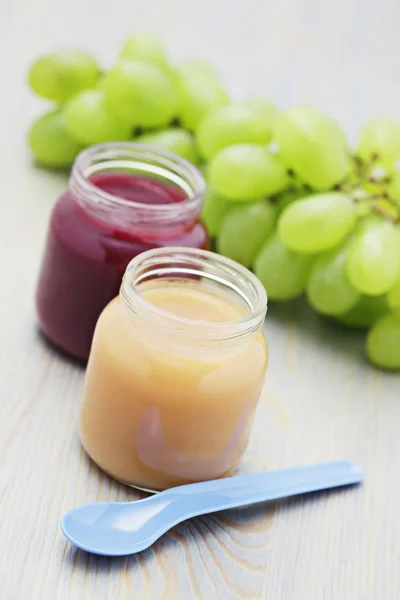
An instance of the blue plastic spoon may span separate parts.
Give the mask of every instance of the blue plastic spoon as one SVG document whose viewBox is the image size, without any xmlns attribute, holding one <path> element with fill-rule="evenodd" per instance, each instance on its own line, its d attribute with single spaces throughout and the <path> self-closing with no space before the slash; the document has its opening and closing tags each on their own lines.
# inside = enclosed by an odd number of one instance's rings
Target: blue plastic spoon
<svg viewBox="0 0 400 600">
<path fill-rule="evenodd" d="M 61 529 L 68 540 L 81 549 L 96 554 L 108 556 L 118 556 L 134 554 L 147 548 L 166 532 L 179 523 L 190 518 L 209 513 L 315 491 L 359 483 L 363 480 L 361 469 L 353 463 L 345 461 L 333 462 L 276 471 L 255 473 L 175 487 L 138 501 L 121 503 L 116 502 L 96 503 L 83 506 L 71 510 L 62 518 Z"/>
</svg>

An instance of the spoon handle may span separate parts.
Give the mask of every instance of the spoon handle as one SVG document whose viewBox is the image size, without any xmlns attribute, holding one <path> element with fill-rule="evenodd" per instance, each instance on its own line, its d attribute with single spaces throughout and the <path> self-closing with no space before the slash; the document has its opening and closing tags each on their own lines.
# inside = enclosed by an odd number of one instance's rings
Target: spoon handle
<svg viewBox="0 0 400 600">
<path fill-rule="evenodd" d="M 276 471 L 254 473 L 182 486 L 168 490 L 159 495 L 172 495 L 177 500 L 188 517 L 231 508 L 249 505 L 255 503 L 336 487 L 360 483 L 362 479 L 362 470 L 353 463 L 346 461 L 337 461 Z"/>
</svg>

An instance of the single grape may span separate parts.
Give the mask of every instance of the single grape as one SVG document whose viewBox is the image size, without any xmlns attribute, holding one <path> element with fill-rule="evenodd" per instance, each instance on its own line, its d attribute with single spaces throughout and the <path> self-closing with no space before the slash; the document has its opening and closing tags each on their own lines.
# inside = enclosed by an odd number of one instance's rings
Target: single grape
<svg viewBox="0 0 400 600">
<path fill-rule="evenodd" d="M 278 145 L 280 154 L 284 163 L 298 175 L 303 182 L 318 190 L 326 190 L 345 179 L 350 170 L 350 160 L 343 132 L 334 121 L 318 110 L 307 106 L 298 106 L 287 111 L 278 116 L 274 123 L 273 136 Z"/>
<path fill-rule="evenodd" d="M 92 88 L 96 86 L 100 71 L 97 63 L 91 55 L 83 51 L 75 50 L 69 50 L 47 55 L 37 60 L 30 69 L 28 76 L 30 85 L 33 91 L 39 96 L 62 103 L 79 92 L 85 89 Z"/>
<path fill-rule="evenodd" d="M 231 104 L 209 112 L 201 122 L 196 135 L 200 152 L 204 158 L 209 160 L 214 156 L 222 149 L 231 145 L 245 143 L 254 144 L 267 145 L 271 138 L 271 133 L 270 126 L 254 111 L 249 108 L 239 105 Z"/>
<path fill-rule="evenodd" d="M 239 262 L 247 267 L 251 266 L 259 251 L 265 241 L 272 232 L 275 224 L 275 209 L 269 202 L 262 200 L 258 202 L 235 207 L 224 217 L 217 240 L 217 248 L 218 252 L 230 258 Z"/>
<path fill-rule="evenodd" d="M 361 131 L 360 136 L 358 151 L 359 156 L 366 162 L 373 160 L 378 160 L 383 164 L 390 166 L 400 158 L 400 124 L 393 119 L 384 117 L 378 117 L 366 124 Z"/>
<path fill-rule="evenodd" d="M 381 368 L 393 370 L 400 369 L 400 316 L 395 314 L 388 314 L 377 321 L 370 330 L 367 337 L 366 351 L 369 359 L 375 365 Z"/>
<path fill-rule="evenodd" d="M 146 127 L 162 127 L 168 124 L 177 113 L 179 108 L 179 98 L 172 80 L 166 73 L 157 67 L 148 63 L 130 60 L 120 60 L 106 75 L 104 85 L 107 100 L 114 111 L 128 123 Z"/>
<path fill-rule="evenodd" d="M 131 126 L 111 112 L 109 107 L 105 98 L 104 92 L 98 89 L 84 91 L 70 99 L 63 107 L 64 121 L 67 129 L 71 136 L 79 142 L 85 145 L 90 145 L 110 141 L 129 140 L 131 136 Z"/>
<path fill-rule="evenodd" d="M 264 99 L 260 98 L 252 98 L 243 102 L 242 105 L 249 108 L 257 114 L 268 126 L 272 132 L 272 127 L 279 113 L 277 109 L 268 101 Z"/>
<path fill-rule="evenodd" d="M 205 194 L 202 212 L 202 218 L 209 234 L 213 237 L 217 236 L 220 231 L 224 218 L 231 209 L 236 206 L 236 205 L 215 193 L 211 188 L 208 188 Z"/>
<path fill-rule="evenodd" d="M 307 297 L 309 302 L 314 309 L 319 312 L 326 315 L 336 315 L 348 312 L 357 302 L 360 298 L 360 293 L 352 287 L 347 278 L 346 271 L 346 261 L 349 249 L 347 243 L 324 253 L 317 258 L 311 270 L 307 285 Z"/>
<path fill-rule="evenodd" d="M 162 131 L 153 132 L 142 135 L 136 138 L 136 142 L 157 146 L 173 152 L 178 155 L 195 164 L 198 162 L 198 158 L 193 137 L 190 133 L 183 129 L 179 128 L 170 128 Z"/>
<path fill-rule="evenodd" d="M 379 218 L 366 218 L 359 226 L 350 247 L 346 268 L 348 278 L 352 285 L 360 292 L 371 296 L 377 296 L 389 292 L 395 284 L 400 271 L 400 254 L 399 233 L 396 227 L 389 221 Z"/>
<path fill-rule="evenodd" d="M 275 232 L 268 240 L 262 248 L 255 261 L 254 267 L 255 273 L 263 284 L 267 292 L 268 296 L 271 300 L 284 301 L 293 299 L 302 294 L 305 288 L 314 259 L 312 256 L 296 254 L 287 248 Z"/>
<path fill-rule="evenodd" d="M 388 312 L 388 303 L 385 295 L 372 297 L 370 296 L 361 295 L 356 304 L 347 312 L 345 314 L 337 315 L 335 320 L 349 327 L 360 329 L 365 329 L 374 324 L 377 320 Z"/>
<path fill-rule="evenodd" d="M 69 167 L 82 149 L 82 146 L 74 139 L 70 135 L 65 126 L 63 115 L 59 112 L 55 111 L 46 114 L 35 121 L 32 126 L 28 134 L 28 142 L 35 159 L 41 164 L 47 167 L 56 168 Z"/>
<path fill-rule="evenodd" d="M 277 157 L 260 146 L 248 144 L 238 144 L 223 149 L 213 158 L 209 165 L 209 180 L 211 185 L 217 193 L 233 201 L 252 201 L 258 198 L 278 193 L 288 185 L 288 177 L 285 169 Z"/>
<path fill-rule="evenodd" d="M 177 81 L 180 97 L 180 116 L 183 126 L 191 131 L 195 131 L 206 114 L 211 110 L 228 104 L 230 98 L 222 88 L 219 82 L 208 74 L 203 72 L 198 72 L 186 77 L 178 77 Z"/>
<path fill-rule="evenodd" d="M 206 76 L 212 79 L 217 82 L 219 82 L 219 76 L 214 67 L 208 62 L 202 59 L 193 58 L 191 59 L 187 59 L 181 62 L 176 68 L 176 75 L 179 77 L 185 78 L 200 74 L 201 75 Z"/>
<path fill-rule="evenodd" d="M 400 279 L 399 277 L 397 281 L 395 284 L 390 290 L 387 296 L 387 301 L 389 306 L 392 311 L 400 313 Z"/>
<path fill-rule="evenodd" d="M 285 209 L 280 217 L 278 224 L 279 234 L 287 247 L 295 252 L 309 254 L 322 252 L 333 248 L 343 241 L 355 226 L 356 220 L 356 212 L 353 202 L 345 195 L 338 192 L 329 192 L 324 194 L 312 195 L 294 202 Z"/>
<path fill-rule="evenodd" d="M 330 117 L 324 112 L 314 106 L 306 105 L 298 105 L 280 114 L 286 115 L 298 131 L 303 132 L 311 138 L 314 134 L 317 139 L 320 138 L 322 133 L 328 136 L 335 142 L 343 146 L 347 146 L 347 140 L 346 135 L 343 130 L 335 120 Z"/>
<path fill-rule="evenodd" d="M 120 58 L 129 60 L 142 61 L 152 64 L 162 69 L 169 69 L 169 66 L 166 51 L 161 41 L 155 36 L 149 33 L 140 33 L 133 36 L 126 41 L 120 53 Z"/>
</svg>

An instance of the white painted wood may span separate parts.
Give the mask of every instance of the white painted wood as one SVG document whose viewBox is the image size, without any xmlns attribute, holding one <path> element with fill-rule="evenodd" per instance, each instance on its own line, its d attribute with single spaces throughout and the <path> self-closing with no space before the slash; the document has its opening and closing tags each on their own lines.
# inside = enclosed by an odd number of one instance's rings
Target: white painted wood
<svg viewBox="0 0 400 600">
<path fill-rule="evenodd" d="M 139 494 L 109 480 L 88 461 L 80 449 L 75 426 L 84 373 L 82 368 L 54 352 L 37 334 L 33 304 L 34 289 L 48 215 L 55 199 L 65 185 L 65 177 L 32 167 L 23 136 L 30 120 L 46 105 L 31 96 L 25 85 L 24 72 L 33 57 L 52 48 L 75 45 L 89 48 L 109 64 L 120 43 L 134 30 L 150 29 L 164 36 L 174 58 L 197 54 L 215 60 L 224 74 L 227 85 L 238 98 L 255 92 L 267 96 L 282 106 L 310 100 L 336 117 L 353 137 L 363 120 L 378 113 L 400 116 L 400 39 L 398 33 L 398 1 L 335 0 L 202 0 L 112 0 L 3 0 L 0 4 L 1 91 L 0 104 L 1 215 L 0 220 L 1 270 L 0 319 L 0 508 L 0 598 L 6 600 L 156 600 L 160 599 L 370 600 L 393 600 L 400 597 L 400 474 L 398 425 L 400 421 L 399 376 L 376 372 L 362 358 L 362 337 L 333 327 L 310 312 L 301 302 L 289 307 L 272 307 L 266 325 L 271 354 L 268 381 L 243 469 L 272 468 L 345 457 L 358 461 L 365 468 L 366 482 L 362 489 L 324 494 L 211 516 L 185 523 L 141 555 L 120 560 L 91 557 L 70 547 L 61 536 L 58 525 L 61 514 L 77 504 L 97 500 L 138 498 Z"/>
</svg>

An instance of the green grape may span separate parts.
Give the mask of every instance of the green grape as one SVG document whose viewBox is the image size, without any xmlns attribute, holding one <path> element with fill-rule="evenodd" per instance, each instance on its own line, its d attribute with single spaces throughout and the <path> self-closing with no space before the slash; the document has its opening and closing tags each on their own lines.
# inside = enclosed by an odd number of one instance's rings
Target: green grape
<svg viewBox="0 0 400 600">
<path fill-rule="evenodd" d="M 400 314 L 400 279 L 399 277 L 396 283 L 393 287 L 392 287 L 387 296 L 387 300 L 389 307 L 392 311 L 399 312 Z"/>
<path fill-rule="evenodd" d="M 215 193 L 211 188 L 208 188 L 205 194 L 202 212 L 202 218 L 209 234 L 213 237 L 217 236 L 220 230 L 225 217 L 232 207 L 236 205 Z"/>
<path fill-rule="evenodd" d="M 47 55 L 37 60 L 30 69 L 28 76 L 30 85 L 33 91 L 39 96 L 62 103 L 77 93 L 85 89 L 92 88 L 96 86 L 99 75 L 99 67 L 97 63 L 91 55 L 83 51 L 75 50 L 69 50 L 61 52 Z"/>
<path fill-rule="evenodd" d="M 234 207 L 224 218 L 217 240 L 217 248 L 218 252 L 230 258 L 239 262 L 247 267 L 251 267 L 260 249 L 265 241 L 272 232 L 275 224 L 275 210 L 273 206 L 266 201 L 263 200 L 252 204 Z"/>
<path fill-rule="evenodd" d="M 184 127 L 192 131 L 196 130 L 200 122 L 208 112 L 214 109 L 228 104 L 229 98 L 216 79 L 203 72 L 198 72 L 186 77 L 178 77 L 177 83 L 179 91 L 181 107 L 180 112 L 181 121 Z"/>
<path fill-rule="evenodd" d="M 72 137 L 82 144 L 89 145 L 110 141 L 129 140 L 131 136 L 131 126 L 111 112 L 105 98 L 104 92 L 98 89 L 93 90 L 87 90 L 75 96 L 66 103 L 63 109 L 64 120 L 66 128 Z"/>
<path fill-rule="evenodd" d="M 317 311 L 326 315 L 336 315 L 348 312 L 357 302 L 360 298 L 360 293 L 352 287 L 347 278 L 346 271 L 346 261 L 348 253 L 348 242 L 336 248 L 326 252 L 318 256 L 311 270 L 307 285 L 307 297 L 312 307 Z"/>
<path fill-rule="evenodd" d="M 312 256 L 296 254 L 287 248 L 275 232 L 269 239 L 263 247 L 257 257 L 255 261 L 254 269 L 257 276 L 263 284 L 267 292 L 268 296 L 271 300 L 284 301 L 293 299 L 302 294 L 305 288 L 314 259 Z"/>
<path fill-rule="evenodd" d="M 104 84 L 107 100 L 114 111 L 123 119 L 129 123 L 145 127 L 162 127 L 168 124 L 177 113 L 179 109 L 179 98 L 172 80 L 164 71 L 148 63 L 130 60 L 121 60 L 107 73 Z"/>
<path fill-rule="evenodd" d="M 215 69 L 211 64 L 204 60 L 200 59 L 192 58 L 181 62 L 176 68 L 176 74 L 180 79 L 180 77 L 184 78 L 199 74 L 210 78 L 219 83 L 219 76 Z"/>
<path fill-rule="evenodd" d="M 28 134 L 28 141 L 32 152 L 36 160 L 41 164 L 47 167 L 56 168 L 67 167 L 71 165 L 76 157 L 82 149 L 82 146 L 74 139 L 70 135 L 65 127 L 63 115 L 59 112 L 55 111 L 46 114 L 34 122 Z"/>
<path fill-rule="evenodd" d="M 284 163 L 298 175 L 303 182 L 318 190 L 325 190 L 342 181 L 349 173 L 351 164 L 343 132 L 334 121 L 321 112 L 313 108 L 305 106 L 298 106 L 287 111 L 278 116 L 275 121 L 273 135 L 279 147 L 279 151 Z"/>
<path fill-rule="evenodd" d="M 183 129 L 177 128 L 170 128 L 165 130 L 144 134 L 136 138 L 136 142 L 157 146 L 173 152 L 178 155 L 195 164 L 198 162 L 198 158 L 193 137 L 190 133 Z"/>
<path fill-rule="evenodd" d="M 264 99 L 258 98 L 253 98 L 245 101 L 242 105 L 249 108 L 257 114 L 265 122 L 271 131 L 274 123 L 278 115 L 278 111 L 271 103 Z"/>
<path fill-rule="evenodd" d="M 400 369 L 400 316 L 395 314 L 388 314 L 377 321 L 370 330 L 367 337 L 366 351 L 369 359 L 375 365 L 381 368 L 393 370 Z"/>
<path fill-rule="evenodd" d="M 162 43 L 156 36 L 148 33 L 139 33 L 128 39 L 121 50 L 120 57 L 123 59 L 147 62 L 152 64 L 162 69 L 169 69 L 169 66 L 166 52 Z"/>
<path fill-rule="evenodd" d="M 209 165 L 209 180 L 211 185 L 217 193 L 233 201 L 251 201 L 264 196 L 274 195 L 284 189 L 288 183 L 288 177 L 285 169 L 277 157 L 260 146 L 248 144 L 238 144 L 223 149 L 213 158 Z"/>
<path fill-rule="evenodd" d="M 354 204 L 346 195 L 338 192 L 329 192 L 324 194 L 313 195 L 296 201 L 289 205 L 283 212 L 278 223 L 279 234 L 287 247 L 295 252 L 309 254 L 322 252 L 333 248 L 343 241 L 355 226 L 356 220 L 356 212 Z"/>
<path fill-rule="evenodd" d="M 399 232 L 391 222 L 378 218 L 366 219 L 361 223 L 351 244 L 347 261 L 346 271 L 350 282 L 359 292 L 372 296 L 376 296 L 387 293 L 395 285 L 400 269 L 400 255 Z"/>
<path fill-rule="evenodd" d="M 201 154 L 205 158 L 209 160 L 222 149 L 230 145 L 245 143 L 254 144 L 267 145 L 271 138 L 270 126 L 254 111 L 243 106 L 231 104 L 209 112 L 201 122 L 197 132 L 197 140 Z"/>
<path fill-rule="evenodd" d="M 400 124 L 393 119 L 382 117 L 374 119 L 367 123 L 361 131 L 360 136 L 358 151 L 359 156 L 366 162 L 373 160 L 379 160 L 382 164 L 390 166 L 400 158 Z"/>
<path fill-rule="evenodd" d="M 361 329 L 365 329 L 374 324 L 377 320 L 388 312 L 388 304 L 386 296 L 374 296 L 376 297 L 362 295 L 354 306 L 349 311 L 344 314 L 335 316 L 337 321 L 349 327 Z"/>
</svg>

